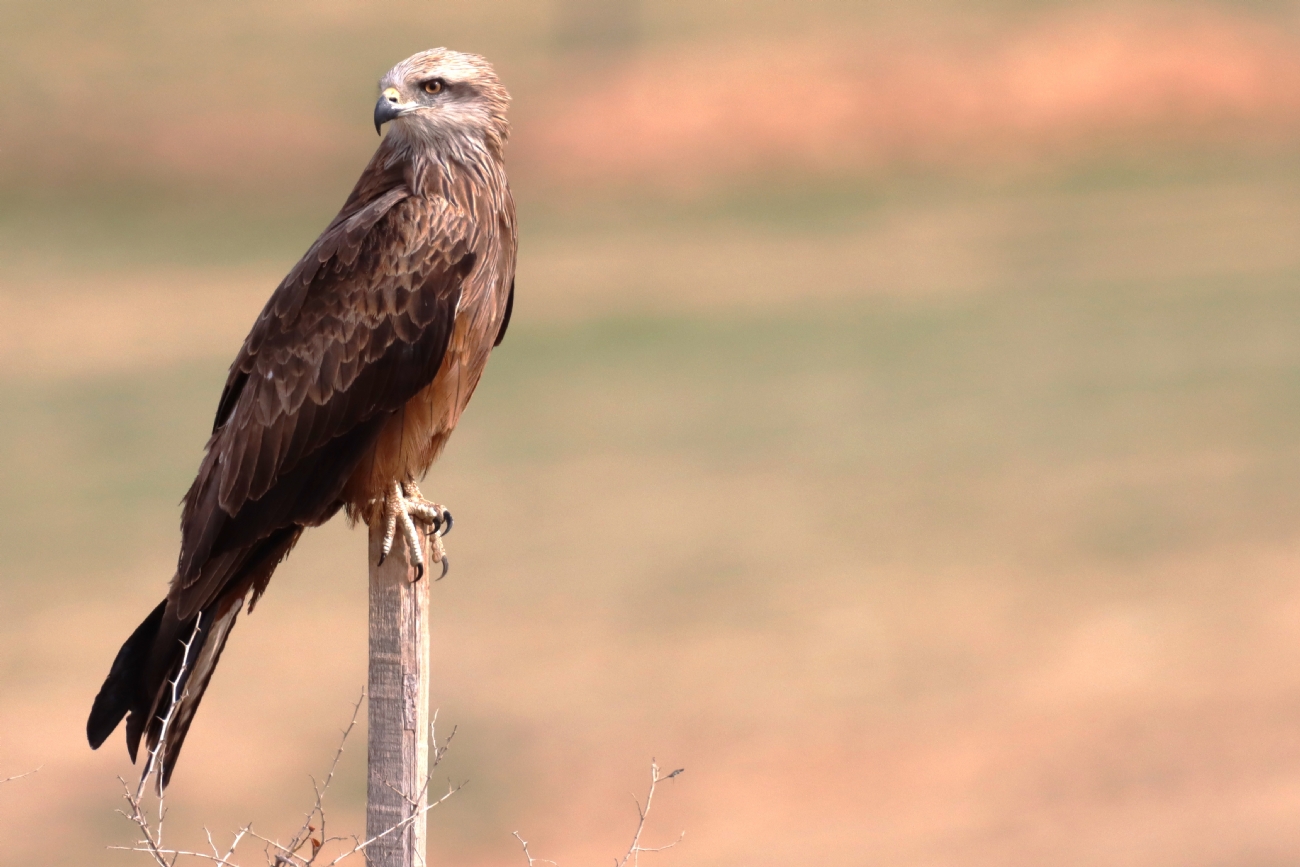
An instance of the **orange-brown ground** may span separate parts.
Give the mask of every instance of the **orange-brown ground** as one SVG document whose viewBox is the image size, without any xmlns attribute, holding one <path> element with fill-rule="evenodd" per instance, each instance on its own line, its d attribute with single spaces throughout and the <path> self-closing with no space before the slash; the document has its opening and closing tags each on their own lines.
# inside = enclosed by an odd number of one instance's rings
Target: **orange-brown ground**
<svg viewBox="0 0 1300 867">
<path fill-rule="evenodd" d="M 898 166 L 986 166 L 1075 153 L 1127 139 L 1294 139 L 1300 123 L 1300 37 L 1208 6 L 1153 8 L 1116 7 L 1066 10 L 996 34 L 950 28 L 840 30 L 802 39 L 759 39 L 731 44 L 709 43 L 650 52 L 600 78 L 582 74 L 556 84 L 525 120 L 525 165 L 554 184 L 653 182 L 673 188 L 693 188 L 706 181 L 782 171 L 813 175 L 876 171 Z"/>
<path fill-rule="evenodd" d="M 429 487 L 456 507 L 452 575 L 436 587 L 436 691 L 446 725 L 460 725 L 447 774 L 471 782 L 433 821 L 439 863 L 511 863 L 516 828 L 539 854 L 578 864 L 614 853 L 631 831 L 632 802 L 651 756 L 689 771 L 661 790 L 651 843 L 688 831 L 678 863 L 1209 863 L 1295 851 L 1300 771 L 1293 706 L 1300 687 L 1294 424 L 1287 376 L 1300 364 L 1288 278 L 1299 264 L 1281 229 L 1299 218 L 1277 177 L 1266 184 L 1213 184 L 902 206 L 810 246 L 842 256 L 871 281 L 789 299 L 780 290 L 787 276 L 763 229 L 727 230 L 748 281 L 704 280 L 726 269 L 692 255 L 692 237 L 601 234 L 591 274 L 573 279 L 574 237 L 536 245 L 518 325 Z M 82 864 L 130 830 L 112 815 L 117 773 L 129 773 L 118 740 L 94 754 L 80 740 L 85 707 L 117 643 L 162 588 L 174 550 L 175 498 L 192 468 L 225 356 L 260 303 L 255 273 L 157 273 L 96 300 L 94 328 L 75 317 L 65 335 L 87 354 L 36 370 L 14 355 L 5 389 L 14 410 L 5 443 L 9 558 L 3 684 L 4 770 L 43 769 L 0 790 L 7 860 L 51 860 Z M 363 537 L 339 524 L 312 534 L 282 569 L 261 608 L 238 628 L 177 775 L 170 826 L 182 841 L 198 826 L 288 828 L 364 680 Z M 75 275 L 9 307 L 16 342 L 78 303 Z M 904 238 L 924 238 L 969 265 L 945 271 L 874 263 L 909 255 Z M 357 828 L 363 752 L 346 755 L 334 820 Z M 702 269 L 640 285 L 628 277 L 654 250 Z M 141 349 L 137 310 L 151 309 L 168 343 Z M 193 286 L 192 306 L 164 300 L 168 280 Z M 68 497 L 104 497 L 99 514 Z M 71 537 L 56 521 L 74 503 Z M 1094 214 L 1124 212 L 1111 226 Z"/>
</svg>

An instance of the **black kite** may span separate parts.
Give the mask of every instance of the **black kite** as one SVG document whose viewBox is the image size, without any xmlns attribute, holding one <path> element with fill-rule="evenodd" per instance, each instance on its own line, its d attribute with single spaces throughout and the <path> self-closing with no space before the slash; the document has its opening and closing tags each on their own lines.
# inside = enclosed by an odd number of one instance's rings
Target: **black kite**
<svg viewBox="0 0 1300 867">
<path fill-rule="evenodd" d="M 383 77 L 374 116 L 377 130 L 391 120 L 387 134 L 340 211 L 271 296 L 231 366 L 202 463 L 183 504 L 180 560 L 168 594 L 122 646 L 91 710 L 86 733 L 97 749 L 125 716 L 127 745 L 134 762 L 142 735 L 150 751 L 156 746 L 187 641 L 194 635 L 167 738 L 161 781 L 168 782 L 192 719 L 244 601 L 251 609 L 305 528 L 323 524 L 340 510 L 367 523 L 386 521 L 386 551 L 400 525 L 417 562 L 421 551 L 413 521 L 444 533 L 451 518 L 441 506 L 424 500 L 415 484 L 443 449 L 511 317 L 517 240 L 515 210 L 503 166 L 508 95 L 484 58 L 439 48 L 407 58 Z M 435 534 L 434 555 L 447 562 Z"/>
</svg>

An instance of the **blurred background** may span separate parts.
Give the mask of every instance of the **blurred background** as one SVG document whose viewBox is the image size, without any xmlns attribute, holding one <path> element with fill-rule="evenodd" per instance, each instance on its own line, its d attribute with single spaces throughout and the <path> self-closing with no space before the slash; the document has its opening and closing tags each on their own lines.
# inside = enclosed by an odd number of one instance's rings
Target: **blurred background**
<svg viewBox="0 0 1300 867">
<path fill-rule="evenodd" d="M 7 0 L 0 13 L 0 776 L 41 770 L 0 787 L 0 864 L 144 864 L 144 857 L 104 850 L 133 840 L 115 776 L 132 774 L 119 734 L 94 754 L 84 745 L 84 715 L 119 644 L 163 593 L 177 556 L 179 501 L 197 465 L 227 366 L 265 298 L 332 216 L 376 144 L 370 118 L 377 78 L 405 55 L 439 44 L 488 55 L 515 96 L 509 166 L 522 220 L 515 320 L 450 448 L 424 487 L 456 512 L 451 574 L 434 588 L 435 693 L 441 731 L 459 726 L 444 776 L 469 784 L 430 818 L 431 864 L 523 864 L 515 829 L 538 857 L 590 865 L 626 852 L 651 759 L 687 772 L 660 789 L 644 843 L 685 842 L 653 862 L 667 865 L 1275 865 L 1300 856 L 1300 2 L 1289 0 L 1147 4 L 1051 0 L 768 0 L 312 3 Z M 196 844 L 201 826 L 285 836 L 306 808 L 366 678 L 365 537 L 339 521 L 309 534 L 235 633 L 188 742 L 169 800 L 172 841 Z M 358 733 L 327 801 L 334 833 L 362 829 L 365 749 Z"/>
</svg>

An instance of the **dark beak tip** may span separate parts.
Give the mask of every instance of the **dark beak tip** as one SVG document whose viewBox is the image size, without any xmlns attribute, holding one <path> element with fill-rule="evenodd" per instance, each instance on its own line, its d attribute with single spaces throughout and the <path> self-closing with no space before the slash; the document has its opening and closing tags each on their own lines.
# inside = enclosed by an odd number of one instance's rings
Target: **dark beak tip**
<svg viewBox="0 0 1300 867">
<path fill-rule="evenodd" d="M 400 112 L 396 106 L 386 98 L 381 96 L 375 106 L 373 118 L 377 134 L 382 134 L 382 125 L 387 122 L 399 116 Z"/>
</svg>

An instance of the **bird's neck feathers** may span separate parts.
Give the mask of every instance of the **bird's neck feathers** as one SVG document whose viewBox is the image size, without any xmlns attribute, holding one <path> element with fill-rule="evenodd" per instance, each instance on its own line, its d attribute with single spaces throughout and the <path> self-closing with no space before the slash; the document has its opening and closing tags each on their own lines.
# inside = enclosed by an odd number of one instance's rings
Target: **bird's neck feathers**
<svg viewBox="0 0 1300 867">
<path fill-rule="evenodd" d="M 503 162 L 505 141 L 508 135 L 508 129 L 498 129 L 496 125 L 472 126 L 447 125 L 424 122 L 422 118 L 402 118 L 390 125 L 384 141 L 384 146 L 390 146 L 395 154 L 414 160 L 423 159 L 448 165 L 455 162 L 468 167 Z"/>
<path fill-rule="evenodd" d="M 461 198 L 466 186 L 491 189 L 504 185 L 504 170 L 500 140 L 493 142 L 471 133 L 459 132 L 442 134 L 435 138 L 413 137 L 402 128 L 396 126 L 386 135 L 375 161 L 389 170 L 401 169 L 404 181 L 414 194 L 455 199 Z"/>
</svg>

